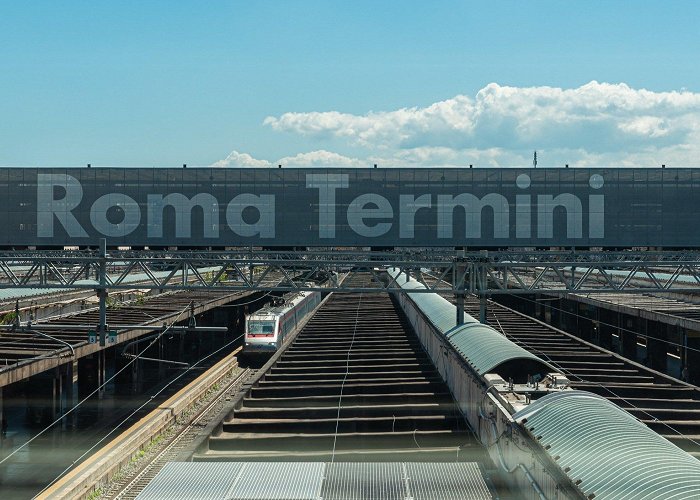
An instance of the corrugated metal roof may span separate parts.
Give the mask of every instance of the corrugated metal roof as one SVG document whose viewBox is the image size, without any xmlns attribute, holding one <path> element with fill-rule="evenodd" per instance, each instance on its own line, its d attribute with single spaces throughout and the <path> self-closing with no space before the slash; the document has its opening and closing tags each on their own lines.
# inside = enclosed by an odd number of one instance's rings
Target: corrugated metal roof
<svg viewBox="0 0 700 500">
<path fill-rule="evenodd" d="M 216 499 L 297 500 L 304 499 L 319 500 L 406 500 L 447 500 L 458 499 L 481 500 L 491 499 L 492 495 L 476 463 L 352 463 L 340 462 L 332 463 L 310 462 L 184 462 L 167 464 L 138 496 L 138 500 L 183 500 Z"/>
<path fill-rule="evenodd" d="M 649 499 L 677 499 L 700 498 L 700 461 L 668 441 L 626 412 L 602 397 L 583 391 L 572 391 L 547 395 L 514 415 L 515 419 L 526 427 L 565 472 L 587 496 L 593 495 L 597 498 L 642 500 Z"/>
<path fill-rule="evenodd" d="M 137 498 L 141 500 L 184 500 L 225 499 L 232 484 L 245 464 L 241 462 L 194 463 L 190 462 L 169 462 L 144 489 Z"/>
<path fill-rule="evenodd" d="M 285 462 L 250 462 L 245 464 L 239 477 L 232 486 L 226 497 L 231 500 L 255 500 L 259 499 L 274 500 L 315 500 L 319 498 L 323 479 L 325 463 Z"/>
<path fill-rule="evenodd" d="M 325 500 L 362 500 L 367 499 L 402 500 L 406 498 L 402 463 L 329 463 L 326 470 L 326 475 L 321 496 Z"/>
<path fill-rule="evenodd" d="M 552 366 L 508 339 L 503 335 L 488 325 L 484 325 L 471 316 L 465 313 L 465 325 L 456 326 L 456 306 L 451 303 L 436 293 L 413 293 L 407 292 L 415 303 L 438 330 L 445 334 L 449 341 L 471 366 L 480 374 L 488 373 L 501 364 L 512 360 L 528 360 L 540 364 L 543 371 L 558 371 Z M 426 287 L 415 280 L 406 281 L 406 277 L 402 274 L 396 278 L 396 283 L 407 291 Z M 399 272 L 389 270 L 390 275 L 395 276 Z"/>
<path fill-rule="evenodd" d="M 409 480 L 410 496 L 415 500 L 485 500 L 493 498 L 482 477 L 482 473 L 477 463 L 405 463 L 406 473 Z"/>
<path fill-rule="evenodd" d="M 474 369 L 478 374 L 484 374 L 492 371 L 503 363 L 516 360 L 530 360 L 541 365 L 542 371 L 559 371 L 536 356 L 511 341 L 489 326 L 478 323 L 464 325 L 453 329 L 448 334 L 448 340 L 454 347 Z"/>
<path fill-rule="evenodd" d="M 456 326 L 456 307 L 437 294 L 419 293 L 409 294 L 411 298 L 437 329 L 443 333 L 447 332 Z M 425 288 L 423 285 L 413 280 L 406 282 L 403 277 L 396 280 L 404 290 L 412 290 Z M 479 322 L 471 316 L 465 313 L 465 324 L 470 324 Z"/>
</svg>

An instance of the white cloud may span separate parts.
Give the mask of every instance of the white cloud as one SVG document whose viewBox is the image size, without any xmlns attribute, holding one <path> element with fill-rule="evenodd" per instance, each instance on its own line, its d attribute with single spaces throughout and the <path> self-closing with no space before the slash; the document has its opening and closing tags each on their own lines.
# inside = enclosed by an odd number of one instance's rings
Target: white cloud
<svg viewBox="0 0 700 500">
<path fill-rule="evenodd" d="M 625 84 L 598 83 L 594 81 L 574 89 L 543 87 L 519 88 L 489 84 L 472 97 L 462 95 L 421 108 L 417 107 L 356 115 L 336 112 L 286 113 L 278 117 L 267 117 L 263 123 L 276 131 L 284 131 L 322 139 L 330 137 L 346 141 L 348 145 L 367 149 L 368 158 L 410 164 L 486 164 L 493 165 L 528 164 L 533 148 L 547 153 L 553 164 L 564 162 L 579 164 L 604 161 L 610 164 L 627 164 L 630 160 L 655 164 L 661 162 L 697 165 L 700 140 L 700 94 L 686 91 L 658 92 L 632 88 Z"/>
<path fill-rule="evenodd" d="M 250 154 L 237 152 L 239 151 L 234 150 L 225 159 L 214 162 L 213 166 L 220 167 L 267 167 L 271 166 L 271 163 L 265 160 L 254 159 Z"/>
<path fill-rule="evenodd" d="M 352 158 L 324 150 L 318 150 L 305 153 L 300 153 L 294 156 L 283 157 L 276 163 L 285 166 L 294 166 L 298 167 L 319 166 L 357 167 L 364 166 L 369 166 L 367 163 L 355 158 Z"/>
<path fill-rule="evenodd" d="M 267 160 L 257 159 L 247 153 L 241 153 L 234 150 L 224 159 L 216 162 L 211 166 L 220 167 L 270 167 L 279 165 L 299 167 L 320 166 L 352 167 L 369 166 L 366 162 L 360 160 L 324 150 L 317 150 L 285 157 L 273 162 Z"/>
<path fill-rule="evenodd" d="M 300 134 L 326 147 L 330 139 L 339 153 L 321 149 L 288 156 L 275 161 L 257 159 L 246 153 L 232 152 L 226 159 L 216 162 L 215 166 L 326 166 L 359 167 L 376 163 L 382 166 L 453 166 L 473 164 L 477 166 L 522 166 L 531 164 L 533 150 L 537 150 L 541 166 L 572 164 L 576 166 L 653 166 L 663 163 L 673 166 L 697 166 L 700 159 L 700 94 L 687 91 L 657 92 L 632 88 L 625 84 L 599 83 L 594 81 L 577 88 L 567 89 L 546 86 L 523 88 L 489 84 L 472 97 L 461 95 L 423 107 L 415 107 L 356 115 L 334 111 L 301 113 L 291 112 L 265 119 L 263 124 L 276 131 Z M 354 155 L 341 154 L 353 150 Z"/>
</svg>

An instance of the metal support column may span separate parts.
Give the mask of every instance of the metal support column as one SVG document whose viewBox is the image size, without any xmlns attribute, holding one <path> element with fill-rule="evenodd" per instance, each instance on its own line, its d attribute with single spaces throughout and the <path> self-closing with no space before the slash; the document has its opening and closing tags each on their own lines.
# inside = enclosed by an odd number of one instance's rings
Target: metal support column
<svg viewBox="0 0 700 500">
<path fill-rule="evenodd" d="M 479 296 L 480 304 L 480 322 L 483 324 L 487 324 L 487 298 L 484 292 Z"/>
<path fill-rule="evenodd" d="M 465 281 L 466 265 L 463 258 L 461 259 L 457 259 L 455 263 L 453 281 L 455 290 L 456 308 L 456 324 L 459 325 L 464 324 L 464 310 L 465 288 Z"/>
<path fill-rule="evenodd" d="M 455 294 L 456 300 L 456 325 L 460 325 L 464 324 L 464 292 L 458 292 Z"/>
<path fill-rule="evenodd" d="M 481 261 L 477 271 L 477 288 L 480 306 L 480 317 L 479 321 L 483 324 L 487 324 L 487 300 L 488 280 L 487 273 L 488 251 L 484 250 L 480 252 L 482 256 Z"/>
<path fill-rule="evenodd" d="M 103 347 L 106 346 L 107 319 L 106 316 L 106 300 L 108 295 L 106 285 L 107 285 L 106 276 L 107 261 L 106 244 L 106 239 L 101 237 L 100 242 L 99 278 L 98 298 L 99 302 L 99 323 L 98 327 L 99 345 Z"/>
<path fill-rule="evenodd" d="M 688 382 L 689 378 L 688 369 L 688 332 L 686 328 L 681 329 L 681 342 L 682 346 L 680 351 L 681 363 L 681 380 Z"/>
</svg>

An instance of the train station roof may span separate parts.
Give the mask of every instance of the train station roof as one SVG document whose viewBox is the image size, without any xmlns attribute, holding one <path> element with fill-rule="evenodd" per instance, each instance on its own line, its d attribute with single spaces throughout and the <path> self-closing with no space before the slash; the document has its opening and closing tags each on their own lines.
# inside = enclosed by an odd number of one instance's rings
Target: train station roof
<svg viewBox="0 0 700 500">
<path fill-rule="evenodd" d="M 673 444 L 652 430 L 629 413 L 602 397 L 585 391 L 573 391 L 546 395 L 512 416 L 524 426 L 568 476 L 588 498 L 623 499 L 676 499 L 697 498 L 700 494 L 700 461 Z"/>
<path fill-rule="evenodd" d="M 247 499 L 306 500 L 347 500 L 367 498 L 380 498 L 384 500 L 402 500 L 409 498 L 416 500 L 443 500 L 451 498 L 467 498 L 473 500 L 485 500 L 493 497 L 477 463 L 470 462 L 452 463 L 438 463 L 388 462 L 384 463 L 318 462 L 169 462 L 138 496 L 138 500 L 188 500 L 210 498 L 237 500 Z"/>
<path fill-rule="evenodd" d="M 407 280 L 404 275 L 396 277 L 396 281 L 410 296 L 413 301 L 434 326 L 443 334 L 453 346 L 475 370 L 478 374 L 484 374 L 494 370 L 502 364 L 516 361 L 520 363 L 526 362 L 525 371 L 530 370 L 530 374 L 559 371 L 557 369 L 512 341 L 492 327 L 481 323 L 469 314 L 464 313 L 464 325 L 457 325 L 456 306 L 438 294 L 420 293 L 410 294 L 410 290 L 426 287 L 415 280 Z"/>
</svg>

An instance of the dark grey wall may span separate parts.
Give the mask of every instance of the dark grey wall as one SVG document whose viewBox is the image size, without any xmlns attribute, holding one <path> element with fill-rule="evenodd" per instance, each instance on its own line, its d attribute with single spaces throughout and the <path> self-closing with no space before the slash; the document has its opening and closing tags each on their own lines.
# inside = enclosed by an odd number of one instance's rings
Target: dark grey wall
<svg viewBox="0 0 700 500">
<path fill-rule="evenodd" d="M 0 246 L 53 246 L 94 244 L 105 235 L 110 245 L 217 246 L 259 245 L 274 246 L 662 246 L 700 247 L 697 223 L 700 212 L 700 169 L 586 168 L 520 168 L 270 169 L 197 168 L 179 169 L 121 168 L 28 169 L 4 168 L 0 170 Z"/>
</svg>

